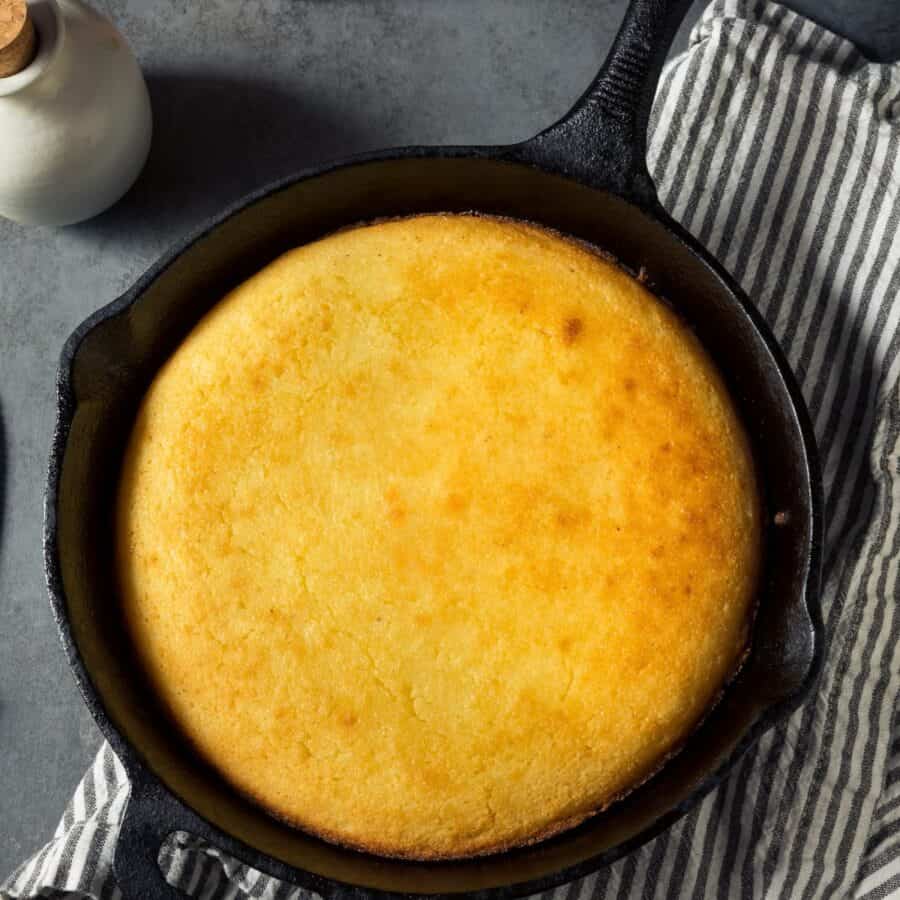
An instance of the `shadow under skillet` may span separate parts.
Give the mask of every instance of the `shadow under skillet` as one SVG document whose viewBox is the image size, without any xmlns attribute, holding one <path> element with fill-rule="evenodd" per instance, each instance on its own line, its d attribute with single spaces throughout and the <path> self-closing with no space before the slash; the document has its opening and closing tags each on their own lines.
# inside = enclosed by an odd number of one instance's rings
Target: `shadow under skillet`
<svg viewBox="0 0 900 900">
<path fill-rule="evenodd" d="M 315 99 L 258 80 L 246 81 L 224 75 L 150 71 L 145 74 L 153 110 L 154 132 L 148 160 L 134 187 L 116 204 L 101 216 L 68 229 L 90 240 L 111 241 L 143 246 L 166 234 L 168 242 L 198 226 L 250 192 L 302 169 L 368 149 L 372 140 L 342 112 L 340 116 Z"/>
<path fill-rule="evenodd" d="M 785 0 L 784 5 L 852 41 L 867 58 L 880 62 L 892 62 L 900 59 L 900 4 L 895 0 Z"/>
<path fill-rule="evenodd" d="M 896 0 L 777 0 L 784 6 L 854 43 L 865 57 L 873 61 L 888 63 L 900 60 L 900 3 Z M 711 0 L 695 0 L 674 40 L 670 57 L 688 49 L 690 33 Z"/>
<path fill-rule="evenodd" d="M 133 188 L 107 212 L 94 219 L 68 229 L 88 239 L 130 245 L 145 252 L 166 234 L 165 244 L 190 231 L 253 190 L 308 167 L 383 145 L 361 116 L 355 121 L 344 109 L 337 113 L 324 99 L 255 80 L 245 80 L 226 74 L 150 70 L 145 73 L 153 109 L 154 131 L 148 162 Z M 886 60 L 900 58 L 900 7 L 892 0 L 789 0 L 785 4 L 855 42 L 868 57 Z M 699 0 L 686 17 L 673 50 L 678 52 L 687 46 L 687 36 L 704 4 Z"/>
</svg>

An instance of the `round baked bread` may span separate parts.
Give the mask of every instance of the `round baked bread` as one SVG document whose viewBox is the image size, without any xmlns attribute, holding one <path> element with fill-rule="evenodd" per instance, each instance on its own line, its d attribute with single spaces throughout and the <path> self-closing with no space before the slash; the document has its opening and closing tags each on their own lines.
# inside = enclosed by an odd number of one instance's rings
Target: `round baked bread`
<svg viewBox="0 0 900 900">
<path fill-rule="evenodd" d="M 638 281 L 591 249 L 529 224 L 467 215 L 432 215 L 359 226 L 289 252 L 231 293 L 206 316 L 162 369 L 143 402 L 126 456 L 118 503 L 117 554 L 124 616 L 143 668 L 184 735 L 231 784 L 275 815 L 330 840 L 378 853 L 424 859 L 471 856 L 533 841 L 579 822 L 645 780 L 676 750 L 715 701 L 747 649 L 760 550 L 760 513 L 752 459 L 737 414 L 715 368 L 691 332 Z"/>
</svg>

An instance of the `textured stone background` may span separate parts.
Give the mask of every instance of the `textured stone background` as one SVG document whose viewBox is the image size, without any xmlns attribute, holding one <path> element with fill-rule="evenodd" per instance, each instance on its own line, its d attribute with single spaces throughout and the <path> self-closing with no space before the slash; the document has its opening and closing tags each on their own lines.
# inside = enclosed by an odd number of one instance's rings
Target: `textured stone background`
<svg viewBox="0 0 900 900">
<path fill-rule="evenodd" d="M 76 691 L 59 647 L 44 590 L 40 543 L 42 490 L 53 417 L 53 382 L 58 353 L 67 335 L 87 314 L 116 296 L 169 245 L 210 215 L 261 184 L 330 157 L 399 144 L 504 142 L 525 138 L 561 116 L 594 75 L 625 7 L 622 0 L 173 0 L 95 0 L 130 39 L 146 74 L 154 108 L 155 136 L 149 162 L 137 185 L 116 207 L 90 223 L 64 229 L 28 229 L 0 220 L 0 743 L 0 876 L 48 837 L 69 794 L 98 746 L 99 736 Z M 900 56 L 900 11 L 895 0 L 795 0 L 794 4 L 855 39 L 876 56 Z M 696 2 L 688 19 L 693 22 L 703 4 Z"/>
</svg>

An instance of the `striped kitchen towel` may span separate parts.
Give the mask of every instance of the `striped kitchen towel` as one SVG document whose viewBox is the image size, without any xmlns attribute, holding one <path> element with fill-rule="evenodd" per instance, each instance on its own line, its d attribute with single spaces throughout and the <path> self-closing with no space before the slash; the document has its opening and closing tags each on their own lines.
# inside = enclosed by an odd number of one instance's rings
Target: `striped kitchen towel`
<svg viewBox="0 0 900 900">
<path fill-rule="evenodd" d="M 851 44 L 778 5 L 750 0 L 717 0 L 694 29 L 688 50 L 667 67 L 657 100 L 650 146 L 651 165 L 664 205 L 733 272 L 770 322 L 802 383 L 823 456 L 828 521 L 824 605 L 829 651 L 817 693 L 782 726 L 766 735 L 693 813 L 632 855 L 599 874 L 552 892 L 552 900 L 621 897 L 727 896 L 801 898 L 900 896 L 900 717 L 895 715 L 900 684 L 900 615 L 897 579 L 900 556 L 900 163 L 900 66 L 868 63 Z M 119 897 L 109 867 L 128 788 L 123 769 L 106 746 L 78 788 L 53 839 L 0 888 L 3 897 L 66 896 Z M 288 897 L 301 894 L 203 846 L 189 835 L 176 834 L 163 849 L 160 864 L 188 894 L 205 897 Z"/>
</svg>

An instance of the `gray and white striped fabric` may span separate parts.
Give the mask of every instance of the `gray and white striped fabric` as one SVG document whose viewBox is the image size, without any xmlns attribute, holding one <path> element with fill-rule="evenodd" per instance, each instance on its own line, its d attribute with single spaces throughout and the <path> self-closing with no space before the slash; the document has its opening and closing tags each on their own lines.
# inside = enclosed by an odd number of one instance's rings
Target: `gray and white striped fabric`
<svg viewBox="0 0 900 900">
<path fill-rule="evenodd" d="M 656 105 L 650 150 L 651 165 L 664 205 L 732 271 L 771 323 L 802 382 L 823 455 L 828 525 L 824 605 L 829 641 L 826 669 L 815 697 L 747 754 L 729 778 L 692 813 L 659 838 L 599 875 L 553 892 L 552 900 L 616 897 L 731 896 L 800 898 L 900 896 L 900 718 L 896 715 L 900 673 L 900 614 L 897 583 L 900 560 L 900 261 L 900 66 L 869 64 L 850 44 L 775 4 L 748 0 L 717 0 L 694 30 L 689 49 L 666 68 Z M 123 770 L 107 746 L 78 788 L 53 840 L 6 882 L 2 897 L 67 896 L 120 897 L 110 874 L 110 861 L 128 789 Z M 176 835 L 165 847 L 160 861 L 174 883 L 203 898 L 288 897 L 301 894 L 204 848 L 188 835 Z"/>
</svg>

